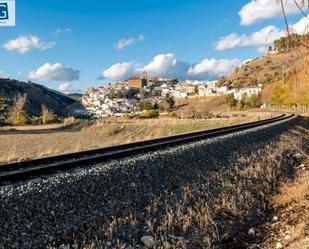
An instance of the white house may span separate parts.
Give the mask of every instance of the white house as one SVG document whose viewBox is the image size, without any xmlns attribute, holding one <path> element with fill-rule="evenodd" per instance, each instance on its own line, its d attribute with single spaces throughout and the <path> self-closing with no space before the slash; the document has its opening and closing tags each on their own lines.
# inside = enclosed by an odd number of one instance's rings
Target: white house
<svg viewBox="0 0 309 249">
<path fill-rule="evenodd" d="M 184 99 L 187 98 L 187 94 L 188 95 L 186 91 L 176 90 L 174 91 L 173 92 L 173 96 L 176 98 Z"/>
<path fill-rule="evenodd" d="M 198 91 L 198 93 L 200 97 L 211 96 L 218 95 L 214 89 L 203 88 L 199 88 Z"/>
<path fill-rule="evenodd" d="M 245 87 L 247 88 L 233 89 L 234 91 L 234 98 L 238 100 L 241 100 L 245 95 L 249 97 L 252 97 L 252 95 L 256 95 L 260 93 L 262 89 L 260 88 L 262 87 Z"/>
</svg>

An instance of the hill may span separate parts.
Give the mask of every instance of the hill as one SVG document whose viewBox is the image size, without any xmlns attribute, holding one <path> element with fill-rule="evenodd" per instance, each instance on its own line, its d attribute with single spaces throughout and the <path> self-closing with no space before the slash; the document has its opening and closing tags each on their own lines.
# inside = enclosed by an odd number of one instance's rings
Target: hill
<svg viewBox="0 0 309 249">
<path fill-rule="evenodd" d="M 44 105 L 46 106 L 56 114 L 60 116 L 65 116 L 67 113 L 67 108 L 71 105 L 75 103 L 75 100 L 61 93 L 41 85 L 30 82 L 28 83 L 11 79 L 0 79 L 0 98 L 7 99 L 10 103 L 16 96 L 25 94 L 27 95 L 26 110 L 29 115 L 40 116 L 41 112 L 41 106 Z"/>
<path fill-rule="evenodd" d="M 227 77 L 221 77 L 218 82 L 219 86 L 228 86 L 236 88 L 260 85 L 264 86 L 263 87 L 261 98 L 264 103 L 270 103 L 276 105 L 305 105 L 309 106 L 309 75 L 307 71 L 307 67 L 309 59 L 309 47 L 298 43 L 292 47 L 281 49 L 282 45 L 277 50 L 268 52 L 268 53 L 260 57 L 245 63 L 245 64 L 238 68 Z M 284 37 L 275 42 L 276 45 L 283 43 Z M 309 39 L 307 39 L 308 43 L 309 45 Z"/>
<path fill-rule="evenodd" d="M 69 97 L 75 100 L 76 101 L 80 102 L 83 95 L 84 94 L 78 93 L 71 93 L 67 95 Z"/>
</svg>

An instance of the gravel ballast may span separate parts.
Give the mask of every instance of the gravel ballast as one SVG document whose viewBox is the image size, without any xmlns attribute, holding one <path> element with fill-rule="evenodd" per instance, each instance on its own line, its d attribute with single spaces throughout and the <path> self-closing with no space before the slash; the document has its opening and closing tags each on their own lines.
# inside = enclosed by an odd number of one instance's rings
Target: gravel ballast
<svg viewBox="0 0 309 249">
<path fill-rule="evenodd" d="M 122 242 L 135 248 L 143 246 L 140 237 L 148 235 L 147 220 L 155 217 L 148 217 L 145 210 L 153 199 L 158 198 L 163 192 L 167 196 L 172 192 L 177 194 L 170 199 L 176 198 L 183 186 L 197 184 L 190 176 L 202 173 L 207 177 L 207 172 L 216 171 L 218 167 L 228 167 L 235 157 L 235 153 L 249 154 L 253 151 L 260 151 L 267 150 L 266 145 L 277 140 L 281 134 L 289 129 L 289 123 L 296 121 L 293 118 L 277 123 L 220 137 L 192 143 L 116 161 L 90 168 L 81 169 L 12 186 L 3 186 L 0 190 L 0 248 L 45 248 L 49 246 L 67 248 L 63 245 L 70 244 L 78 248 L 95 240 L 103 248 L 113 246 Z M 138 211 L 146 216 L 130 217 L 131 221 L 118 226 L 112 235 L 108 233 L 114 223 L 117 227 L 117 217 L 124 217 Z M 154 212 L 159 220 L 165 212 L 164 203 L 160 203 Z M 208 188 L 216 189 L 220 183 L 210 182 Z M 134 218 L 137 222 L 133 227 L 131 223 Z"/>
</svg>

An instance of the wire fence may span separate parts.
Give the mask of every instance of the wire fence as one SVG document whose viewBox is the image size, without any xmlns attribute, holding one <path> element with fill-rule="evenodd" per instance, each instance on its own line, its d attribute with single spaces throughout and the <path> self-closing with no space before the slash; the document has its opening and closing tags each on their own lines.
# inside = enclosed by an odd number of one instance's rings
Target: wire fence
<svg viewBox="0 0 309 249">
<path fill-rule="evenodd" d="M 288 106 L 274 106 L 270 104 L 265 104 L 261 106 L 261 109 L 273 110 L 276 111 L 285 112 L 302 113 L 309 113 L 309 107 L 307 106 L 300 105 Z"/>
</svg>

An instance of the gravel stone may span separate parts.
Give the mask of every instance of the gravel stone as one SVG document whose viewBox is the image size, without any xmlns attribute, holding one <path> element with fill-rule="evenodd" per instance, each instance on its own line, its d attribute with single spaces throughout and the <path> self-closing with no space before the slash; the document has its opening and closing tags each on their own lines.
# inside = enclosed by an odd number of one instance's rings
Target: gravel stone
<svg viewBox="0 0 309 249">
<path fill-rule="evenodd" d="M 240 151 L 244 154 L 263 148 L 267 142 L 277 140 L 280 134 L 289 128 L 288 123 L 293 121 L 292 117 L 290 120 L 280 122 L 215 138 L 194 142 L 165 149 L 103 164 L 90 168 L 84 168 L 55 175 L 43 177 L 19 184 L 0 187 L 0 248 L 46 248 L 50 246 L 57 248 L 68 249 L 73 240 L 72 235 L 79 234 L 79 231 L 88 231 L 80 238 L 76 238 L 79 244 L 95 240 L 97 233 L 102 233 L 98 225 L 108 221 L 112 225 L 112 218 L 129 210 L 144 208 L 150 199 L 169 189 L 176 189 L 181 187 L 176 183 L 170 182 L 168 176 L 174 174 L 179 176 L 185 185 L 190 180 L 187 174 L 200 167 L 211 170 L 228 165 L 236 151 Z M 147 231 L 147 227 L 144 223 L 139 225 L 137 231 L 118 234 L 119 240 L 138 241 Z M 154 239 L 150 237 L 144 238 L 142 242 L 150 247 L 154 245 Z M 111 240 L 105 245 L 116 244 L 116 241 Z M 126 231 L 131 231 L 129 225 Z"/>
<path fill-rule="evenodd" d="M 153 237 L 151 236 L 143 236 L 141 239 L 141 240 L 147 249 L 148 248 L 153 248 L 155 246 L 155 242 Z"/>
</svg>

